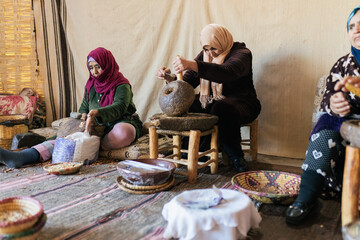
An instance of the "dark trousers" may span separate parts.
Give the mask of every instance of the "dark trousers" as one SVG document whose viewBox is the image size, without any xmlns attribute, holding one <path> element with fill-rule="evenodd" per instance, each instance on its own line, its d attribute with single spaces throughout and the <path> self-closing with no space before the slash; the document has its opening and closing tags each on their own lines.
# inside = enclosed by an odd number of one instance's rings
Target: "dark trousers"
<svg viewBox="0 0 360 240">
<path fill-rule="evenodd" d="M 229 97 L 219 101 L 215 101 L 210 104 L 204 109 L 201 106 L 199 99 L 199 95 L 196 95 L 195 99 L 192 105 L 189 110 L 189 112 L 198 113 L 207 113 L 215 115 L 219 117 L 218 125 L 219 129 L 219 134 L 218 141 L 220 148 L 225 144 L 231 148 L 239 148 L 242 153 L 240 144 L 241 140 L 241 136 L 240 127 L 242 124 L 249 123 L 256 119 L 260 112 L 261 108 L 260 104 L 257 99 L 254 100 L 254 104 L 249 104 L 248 99 L 243 101 L 241 99 Z M 208 144 L 210 141 L 207 139 L 204 144 Z M 204 141 L 200 144 L 202 145 Z"/>
</svg>

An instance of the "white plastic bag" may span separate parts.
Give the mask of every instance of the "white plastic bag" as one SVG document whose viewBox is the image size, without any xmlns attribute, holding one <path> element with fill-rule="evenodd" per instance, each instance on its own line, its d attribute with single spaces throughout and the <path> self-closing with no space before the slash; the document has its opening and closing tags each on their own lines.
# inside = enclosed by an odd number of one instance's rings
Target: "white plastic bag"
<svg viewBox="0 0 360 240">
<path fill-rule="evenodd" d="M 76 132 L 65 137 L 60 137 L 56 139 L 54 148 L 52 156 L 52 163 L 67 162 L 83 162 L 84 165 L 93 163 L 97 159 L 100 145 L 100 137 L 94 135 L 90 136 L 88 132 Z"/>
</svg>

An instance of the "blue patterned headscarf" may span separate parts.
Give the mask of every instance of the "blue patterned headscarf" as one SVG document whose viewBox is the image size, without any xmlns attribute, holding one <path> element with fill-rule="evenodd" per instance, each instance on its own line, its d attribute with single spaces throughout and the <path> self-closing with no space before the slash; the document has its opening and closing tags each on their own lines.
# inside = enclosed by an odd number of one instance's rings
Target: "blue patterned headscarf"
<svg viewBox="0 0 360 240">
<path fill-rule="evenodd" d="M 360 50 L 355 48 L 356 47 L 351 46 L 351 51 L 357 62 L 360 67 Z M 347 31 L 349 31 L 349 23 L 352 18 L 356 13 L 359 9 L 360 11 L 360 6 L 359 6 L 355 8 L 350 14 L 347 21 Z"/>
<path fill-rule="evenodd" d="M 350 14 L 347 21 L 347 31 L 349 31 L 349 23 L 352 18 L 356 13 L 359 9 L 360 11 L 360 6 L 359 6 L 355 8 L 354 9 Z"/>
</svg>

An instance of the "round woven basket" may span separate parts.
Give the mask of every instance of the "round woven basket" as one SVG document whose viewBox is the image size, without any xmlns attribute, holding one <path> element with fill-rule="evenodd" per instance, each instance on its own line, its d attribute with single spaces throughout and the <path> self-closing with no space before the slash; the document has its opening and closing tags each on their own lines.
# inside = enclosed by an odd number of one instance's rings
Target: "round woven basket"
<svg viewBox="0 0 360 240">
<path fill-rule="evenodd" d="M 44 170 L 51 174 L 60 175 L 65 175 L 70 174 L 77 173 L 83 165 L 83 163 L 81 162 L 61 162 L 63 163 L 58 163 L 47 165 L 43 167 Z"/>
<path fill-rule="evenodd" d="M 20 232 L 26 229 L 30 228 L 35 225 L 39 218 L 43 213 L 43 206 L 40 201 L 30 197 L 14 197 L 10 198 L 7 198 L 0 201 L 0 234 L 12 234 Z"/>
<path fill-rule="evenodd" d="M 147 186 L 143 186 L 131 185 L 130 183 L 123 181 L 121 180 L 123 180 L 121 176 L 119 176 L 116 180 L 116 182 L 119 188 L 124 191 L 133 194 L 151 194 L 167 190 L 168 189 L 174 185 L 175 180 L 174 176 L 171 176 L 169 180 L 165 183 L 161 185 Z"/>
<path fill-rule="evenodd" d="M 0 147 L 4 148 L 5 149 L 10 149 L 13 138 L 15 134 L 24 133 L 28 132 L 28 127 L 26 124 L 26 116 L 19 114 L 16 114 L 12 115 L 0 115 Z"/>
<path fill-rule="evenodd" d="M 240 191 L 243 192 L 253 199 L 264 203 L 275 204 L 287 205 L 292 203 L 296 198 L 298 194 L 301 179 L 299 175 L 294 174 L 285 172 L 275 171 L 267 171 L 262 170 L 258 171 L 252 171 L 240 173 L 232 177 L 232 182 L 233 186 Z"/>
<path fill-rule="evenodd" d="M 47 220 L 47 216 L 44 212 L 40 217 L 38 221 L 31 227 L 20 232 L 18 232 L 11 234 L 0 234 L 0 239 L 10 239 L 33 240 L 37 239 L 39 235 L 41 230 L 44 226 Z"/>
</svg>

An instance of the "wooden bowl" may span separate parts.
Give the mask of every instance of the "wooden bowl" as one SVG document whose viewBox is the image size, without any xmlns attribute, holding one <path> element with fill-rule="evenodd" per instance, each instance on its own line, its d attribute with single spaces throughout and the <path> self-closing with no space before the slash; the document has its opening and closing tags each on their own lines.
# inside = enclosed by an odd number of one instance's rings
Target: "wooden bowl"
<svg viewBox="0 0 360 240">
<path fill-rule="evenodd" d="M 32 227 L 38 221 L 40 217 L 43 213 L 43 206 L 41 202 L 33 198 L 29 197 L 10 197 L 12 198 L 7 198 L 0 201 L 0 234 L 12 234 L 20 232 Z"/>
<path fill-rule="evenodd" d="M 268 171 L 261 170 L 257 171 L 251 171 L 240 173 L 232 177 L 232 182 L 233 186 L 240 191 L 243 192 L 253 199 L 265 203 L 274 204 L 278 204 L 287 205 L 292 203 L 296 198 L 298 194 L 301 177 L 298 175 L 290 173 L 277 171 Z"/>
<path fill-rule="evenodd" d="M 155 159 L 139 159 L 129 160 L 131 159 L 122 161 L 117 164 L 117 168 L 121 176 L 130 183 L 134 185 L 147 186 L 159 185 L 165 183 L 170 177 L 173 173 L 176 167 L 174 163 L 163 160 Z"/>
</svg>

